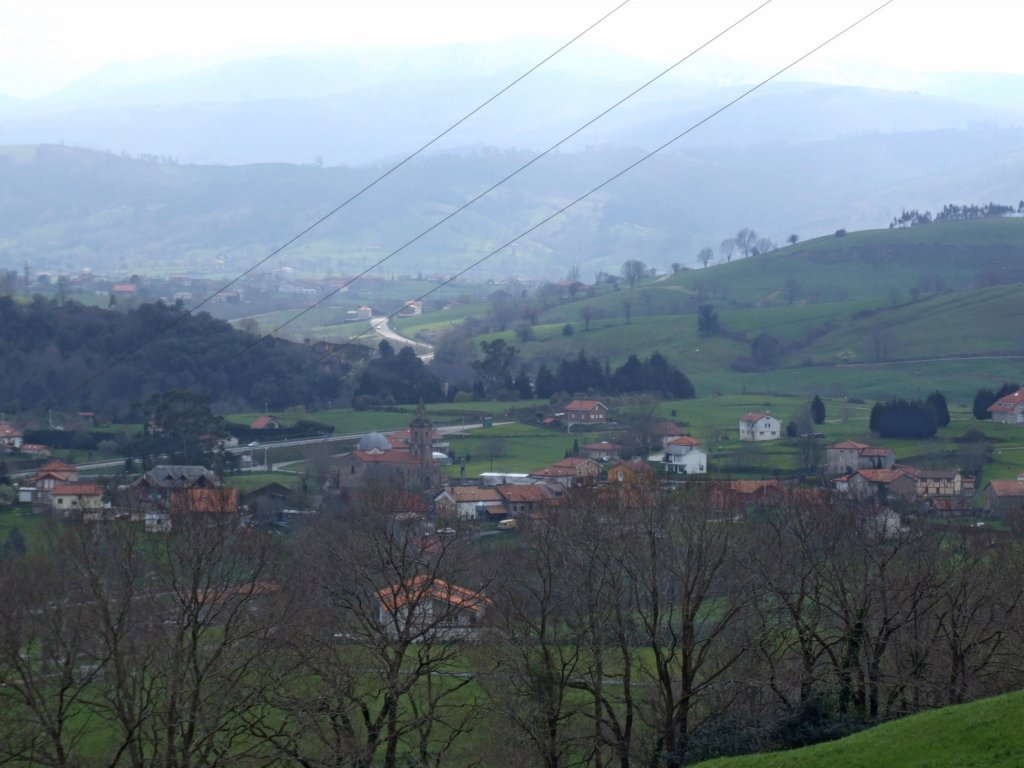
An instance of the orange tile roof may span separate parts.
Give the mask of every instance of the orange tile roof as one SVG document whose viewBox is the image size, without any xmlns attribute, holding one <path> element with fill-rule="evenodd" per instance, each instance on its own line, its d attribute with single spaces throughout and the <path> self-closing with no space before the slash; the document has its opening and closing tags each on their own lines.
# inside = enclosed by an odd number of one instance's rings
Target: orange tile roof
<svg viewBox="0 0 1024 768">
<path fill-rule="evenodd" d="M 544 491 L 542 487 L 537 485 L 500 485 L 494 487 L 498 492 L 507 502 L 518 503 L 530 503 L 543 502 L 548 498 L 548 494 Z"/>
<path fill-rule="evenodd" d="M 700 445 L 700 441 L 697 439 L 690 436 L 683 436 L 674 439 L 669 442 L 668 445 L 673 445 L 695 447 Z"/>
<path fill-rule="evenodd" d="M 445 491 L 455 502 L 460 503 L 495 501 L 500 502 L 502 498 L 501 494 L 492 486 L 485 487 L 473 486 L 456 486 L 445 489 Z"/>
<path fill-rule="evenodd" d="M 843 441 L 832 445 L 828 448 L 843 450 L 855 450 L 862 451 L 871 447 L 868 445 L 853 441 Z"/>
<path fill-rule="evenodd" d="M 888 484 L 897 480 L 901 477 L 907 477 L 914 478 L 914 474 L 904 469 L 861 469 L 854 473 L 863 476 L 868 482 L 875 483 Z"/>
<path fill-rule="evenodd" d="M 582 410 L 587 411 L 594 410 L 597 406 L 607 409 L 605 405 L 599 401 L 595 400 L 573 400 L 565 406 L 565 411 L 576 410 Z"/>
<path fill-rule="evenodd" d="M 102 495 L 103 491 L 100 486 L 92 483 L 67 483 L 56 485 L 51 491 L 51 495 L 67 495 L 90 496 L 97 496 Z"/>
<path fill-rule="evenodd" d="M 1024 389 L 1020 389 L 999 399 L 999 400 L 988 408 L 988 412 L 1013 412 L 1024 404 Z"/>
<path fill-rule="evenodd" d="M 1024 496 L 1024 483 L 1018 480 L 992 480 L 988 484 L 996 495 L 1000 497 L 1017 497 Z"/>
<path fill-rule="evenodd" d="M 398 584 L 388 586 L 375 593 L 375 597 L 382 602 L 386 610 L 394 611 L 411 601 L 419 602 L 429 598 L 440 600 L 454 606 L 478 613 L 491 603 L 490 599 L 478 592 L 454 585 L 440 579 L 418 576 Z"/>
<path fill-rule="evenodd" d="M 234 513 L 238 511 L 238 489 L 234 488 L 220 487 L 216 488 L 196 488 L 178 489 L 173 492 L 171 499 L 172 508 L 177 512 L 196 513 Z"/>
<path fill-rule="evenodd" d="M 740 418 L 741 421 L 750 422 L 756 422 L 766 417 L 770 417 L 772 415 L 768 413 L 758 412 L 749 412 Z"/>
</svg>

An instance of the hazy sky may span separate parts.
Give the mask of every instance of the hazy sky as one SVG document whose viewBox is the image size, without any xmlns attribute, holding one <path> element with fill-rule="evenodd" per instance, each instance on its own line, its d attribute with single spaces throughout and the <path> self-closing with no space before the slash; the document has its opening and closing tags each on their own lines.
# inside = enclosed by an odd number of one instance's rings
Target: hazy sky
<svg viewBox="0 0 1024 768">
<path fill-rule="evenodd" d="M 113 61 L 138 61 L 171 55 L 207 60 L 290 52 L 498 40 L 530 34 L 564 42 L 618 4 L 618 0 L 559 1 L 553 0 L 273 0 L 0 0 L 0 94 L 32 98 L 57 89 Z M 1024 4 L 1016 0 L 897 0 L 859 28 L 802 66 L 802 72 L 845 82 L 885 83 L 879 68 L 892 67 L 914 71 L 996 71 L 1024 73 L 1024 58 L 1019 56 L 1019 35 L 1024 23 Z M 756 0 L 633 0 L 587 37 L 592 41 L 638 57 L 667 62 L 675 59 L 761 3 Z M 713 53 L 749 63 L 750 80 L 769 73 L 880 4 L 881 0 L 773 0 L 767 8 L 714 46 Z"/>
</svg>

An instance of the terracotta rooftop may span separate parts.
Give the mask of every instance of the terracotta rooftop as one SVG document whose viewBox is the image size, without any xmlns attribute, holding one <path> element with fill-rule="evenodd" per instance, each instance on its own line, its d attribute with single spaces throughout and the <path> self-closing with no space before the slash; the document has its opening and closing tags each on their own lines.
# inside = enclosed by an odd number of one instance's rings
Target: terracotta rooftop
<svg viewBox="0 0 1024 768">
<path fill-rule="evenodd" d="M 386 610 L 394 611 L 411 601 L 419 602 L 425 599 L 437 599 L 454 606 L 479 613 L 492 601 L 481 593 L 451 584 L 440 579 L 418 576 L 403 582 L 380 589 L 375 595 L 383 604 Z"/>
<path fill-rule="evenodd" d="M 1020 389 L 999 399 L 998 401 L 988 408 L 988 412 L 1013 412 L 1022 405 L 1024 405 L 1024 389 Z"/>
</svg>

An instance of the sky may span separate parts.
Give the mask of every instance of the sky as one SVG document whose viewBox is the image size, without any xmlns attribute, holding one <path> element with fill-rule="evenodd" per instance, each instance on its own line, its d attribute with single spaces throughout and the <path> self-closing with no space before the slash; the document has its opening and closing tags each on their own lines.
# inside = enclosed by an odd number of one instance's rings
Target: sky
<svg viewBox="0 0 1024 768">
<path fill-rule="evenodd" d="M 41 97 L 113 62 L 137 62 L 166 57 L 183 57 L 198 63 L 275 54 L 496 41 L 534 34 L 560 43 L 574 36 L 619 4 L 620 0 L 431 0 L 273 0 L 0 0 L 0 94 L 25 98 Z M 1014 0 L 972 0 L 966 3 L 943 0 L 895 0 L 868 21 L 800 66 L 803 74 L 854 84 L 893 85 L 892 68 L 913 72 L 956 71 L 1024 73 L 1024 59 L 1018 55 L 1020 29 L 1024 28 L 1024 4 Z M 589 41 L 638 58 L 663 63 L 672 62 L 761 4 L 762 0 L 632 0 L 587 35 Z M 883 0 L 769 0 L 769 4 L 707 51 L 743 64 L 751 80 L 771 73 L 878 6 Z"/>
</svg>

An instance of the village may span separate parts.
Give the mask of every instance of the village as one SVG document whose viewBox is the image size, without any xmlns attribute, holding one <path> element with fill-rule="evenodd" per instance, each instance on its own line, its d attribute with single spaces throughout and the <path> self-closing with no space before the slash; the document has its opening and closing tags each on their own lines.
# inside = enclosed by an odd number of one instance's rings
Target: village
<svg viewBox="0 0 1024 768">
<path fill-rule="evenodd" d="M 897 461 L 893 448 L 846 440 L 824 445 L 821 473 L 801 483 L 791 477 L 735 478 L 713 466 L 708 449 L 675 420 L 651 420 L 647 427 L 652 448 L 645 456 L 627 455 L 611 412 L 601 400 L 579 398 L 542 420 L 544 427 L 576 436 L 574 454 L 527 472 L 509 472 L 498 467 L 467 478 L 465 459 L 452 450 L 451 429 L 437 430 L 422 403 L 405 431 L 364 433 L 351 451 L 332 456 L 325 483 L 297 503 L 294 487 L 274 481 L 241 490 L 232 480 L 245 474 L 220 476 L 208 466 L 158 464 L 134 477 L 85 474 L 75 465 L 50 457 L 46 446 L 24 443 L 22 434 L 9 423 L 0 423 L 0 451 L 35 458 L 36 467 L 19 475 L 17 498 L 35 513 L 90 523 L 115 520 L 138 522 L 150 533 L 168 532 L 174 515 L 191 512 L 241 515 L 252 525 L 284 525 L 287 516 L 314 513 L 319 497 L 343 504 L 367 489 L 384 486 L 404 489 L 404 509 L 394 511 L 422 519 L 424 532 L 478 526 L 489 532 L 513 532 L 522 525 L 543 520 L 572 493 L 618 485 L 699 483 L 710 488 L 709 502 L 726 516 L 739 517 L 784 503 L 793 492 L 833 495 L 854 500 L 899 524 L 900 516 L 1001 518 L 1024 505 L 1024 473 L 1015 479 L 991 479 L 978 489 L 976 475 L 959 468 L 920 468 Z M 738 444 L 779 442 L 787 437 L 784 423 L 770 412 L 751 411 L 738 416 L 733 435 Z M 1024 389 L 1000 399 L 989 408 L 993 423 L 1024 424 Z M 252 468 L 255 449 L 237 448 L 237 439 L 225 438 L 220 444 L 239 451 L 240 467 Z M 267 414 L 249 426 L 274 431 L 280 424 Z M 804 441 L 822 442 L 823 434 L 803 436 Z M 291 509 L 302 502 L 308 509 Z"/>
</svg>

